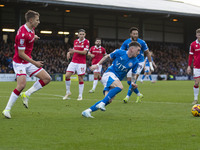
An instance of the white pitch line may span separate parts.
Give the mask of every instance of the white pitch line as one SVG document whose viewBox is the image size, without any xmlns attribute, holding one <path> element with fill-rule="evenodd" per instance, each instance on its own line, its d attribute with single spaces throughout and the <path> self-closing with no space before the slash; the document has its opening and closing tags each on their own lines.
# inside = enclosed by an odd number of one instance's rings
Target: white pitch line
<svg viewBox="0 0 200 150">
<path fill-rule="evenodd" d="M 59 99 L 63 101 L 74 100 L 76 100 L 76 98 L 72 98 L 67 100 L 62 100 L 61 98 L 65 97 L 62 95 L 58 95 L 43 93 L 36 93 L 38 94 L 34 94 L 34 97 L 38 95 L 55 96 L 54 97 L 56 98 L 51 97 L 45 98 L 47 97 L 40 97 L 40 99 Z M 191 103 L 181 103 L 167 102 L 159 102 L 147 101 L 143 100 L 142 103 L 150 103 L 165 104 L 173 104 L 177 105 L 178 104 L 182 104 L 187 105 Z M 102 99 L 90 99 L 86 98 L 88 99 L 83 99 L 83 101 L 86 100 L 90 100 L 95 101 L 100 100 Z M 122 102 L 122 100 L 116 99 L 113 100 L 115 101 Z M 136 103 L 134 101 L 130 101 L 127 103 Z M 0 96 L 1 97 L 7 97 L 7 98 L 10 96 Z"/>
<path fill-rule="evenodd" d="M 167 102 L 159 102 L 147 101 L 143 100 L 145 101 L 142 101 L 142 103 L 151 103 L 166 104 L 177 104 L 175 105 L 180 104 L 187 104 L 187 105 L 191 103 L 181 103 Z M 37 95 L 45 95 L 59 97 L 63 98 L 65 96 L 60 95 L 56 95 L 44 93 L 40 94 Z M 102 100 L 100 99 L 87 99 L 89 98 L 85 99 L 83 97 L 83 100 L 94 100 L 92 101 L 97 100 Z M 65 101 L 72 100 L 76 100 L 76 98 L 71 98 Z M 122 100 L 116 99 L 113 100 L 115 101 L 122 102 Z M 129 101 L 129 103 L 136 103 L 133 101 Z M 53 99 L 52 97 L 51 99 Z"/>
</svg>

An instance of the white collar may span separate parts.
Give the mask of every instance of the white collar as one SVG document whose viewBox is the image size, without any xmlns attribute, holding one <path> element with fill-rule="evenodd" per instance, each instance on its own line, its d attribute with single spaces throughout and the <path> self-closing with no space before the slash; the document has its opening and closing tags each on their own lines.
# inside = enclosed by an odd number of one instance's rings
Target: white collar
<svg viewBox="0 0 200 150">
<path fill-rule="evenodd" d="M 28 32 L 32 32 L 32 30 L 28 28 L 29 27 L 25 24 L 24 26 Z"/>
<path fill-rule="evenodd" d="M 78 39 L 79 43 L 82 42 L 84 42 L 85 38 L 81 41 L 79 40 L 81 39 Z"/>
<path fill-rule="evenodd" d="M 95 49 L 96 48 L 101 48 L 101 45 L 98 47 L 95 45 Z"/>
<path fill-rule="evenodd" d="M 200 44 L 200 41 L 199 43 L 198 39 L 196 39 L 196 43 Z"/>
</svg>

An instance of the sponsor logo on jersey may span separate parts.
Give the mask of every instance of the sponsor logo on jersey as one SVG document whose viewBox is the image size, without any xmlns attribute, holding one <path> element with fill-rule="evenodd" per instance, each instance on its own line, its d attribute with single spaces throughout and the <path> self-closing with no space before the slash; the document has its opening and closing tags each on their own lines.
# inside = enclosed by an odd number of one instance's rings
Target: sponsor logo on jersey
<svg viewBox="0 0 200 150">
<path fill-rule="evenodd" d="M 131 62 L 127 65 L 130 67 L 134 66 L 133 65 L 133 63 Z"/>
<path fill-rule="evenodd" d="M 195 51 L 200 51 L 200 49 L 195 49 Z"/>
<path fill-rule="evenodd" d="M 20 39 L 20 45 L 23 45 L 25 40 L 24 39 Z"/>
</svg>

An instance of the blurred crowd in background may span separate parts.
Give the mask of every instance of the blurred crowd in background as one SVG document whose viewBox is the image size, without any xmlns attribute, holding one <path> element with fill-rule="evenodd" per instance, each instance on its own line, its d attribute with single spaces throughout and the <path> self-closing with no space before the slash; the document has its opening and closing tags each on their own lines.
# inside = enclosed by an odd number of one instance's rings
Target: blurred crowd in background
<svg viewBox="0 0 200 150">
<path fill-rule="evenodd" d="M 187 62 L 189 51 L 184 51 L 183 45 L 179 44 L 168 43 L 150 42 L 146 41 L 150 50 L 153 51 L 154 55 L 153 59 L 157 67 L 153 73 L 154 74 L 161 74 L 182 75 L 186 75 Z M 68 61 L 66 57 L 69 48 L 71 44 L 67 44 L 61 41 L 45 41 L 40 40 L 35 42 L 33 51 L 32 56 L 34 60 L 39 60 L 44 61 L 44 68 L 47 72 L 51 74 L 58 73 L 65 74 L 67 67 L 71 60 Z M 12 60 L 15 51 L 14 48 L 14 43 L 10 41 L 6 43 L 2 40 L 0 40 L 0 73 L 14 73 L 13 69 Z M 106 50 L 108 54 L 116 49 L 120 48 L 122 42 L 118 42 L 106 40 L 102 40 L 102 45 Z M 87 73 L 89 74 L 93 72 L 89 68 L 91 65 L 91 60 L 88 56 L 87 61 Z M 102 73 L 106 71 L 107 67 L 111 66 L 111 61 L 107 61 L 103 66 Z M 89 45 L 93 47 L 93 44 Z"/>
</svg>

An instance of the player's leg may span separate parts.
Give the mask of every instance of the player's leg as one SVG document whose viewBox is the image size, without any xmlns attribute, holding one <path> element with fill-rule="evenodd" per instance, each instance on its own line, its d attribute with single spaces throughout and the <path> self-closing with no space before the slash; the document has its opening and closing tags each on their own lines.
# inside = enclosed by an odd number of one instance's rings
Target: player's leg
<svg viewBox="0 0 200 150">
<path fill-rule="evenodd" d="M 156 82 L 152 80 L 152 78 L 151 71 L 148 72 L 148 73 L 150 81 L 153 83 L 154 83 Z"/>
<path fill-rule="evenodd" d="M 127 94 L 127 96 L 123 99 L 124 103 L 127 103 L 129 99 L 132 94 L 133 91 L 136 95 L 137 94 L 136 102 L 142 101 L 140 100 L 143 98 L 143 94 L 140 93 L 138 89 L 138 88 L 133 89 L 131 84 L 130 83 L 129 88 Z M 144 65 L 144 62 L 140 62 L 136 71 L 136 82 L 140 74 L 143 69 Z"/>
<path fill-rule="evenodd" d="M 86 64 L 78 64 L 78 66 L 77 70 L 76 70 L 78 75 L 79 81 L 79 95 L 77 99 L 78 100 L 82 100 L 83 98 L 82 93 L 83 95 L 84 86 L 84 82 L 83 78 L 85 74 L 86 68 Z"/>
<path fill-rule="evenodd" d="M 132 73 L 132 69 L 128 71 L 130 72 L 127 73 L 127 83 L 130 87 L 131 83 Z M 129 98 L 132 93 L 132 92 L 128 90 L 126 97 L 122 100 L 125 102 L 128 102 Z"/>
<path fill-rule="evenodd" d="M 111 104 L 112 98 L 113 98 L 120 92 L 122 91 L 123 87 L 123 86 L 120 80 L 116 80 L 111 84 L 110 88 L 111 86 L 111 90 L 109 90 L 109 91 L 102 101 L 97 105 L 95 106 L 98 108 L 102 110 L 103 111 L 107 110 L 105 108 L 106 104 L 107 106 L 110 102 Z"/>
<path fill-rule="evenodd" d="M 66 71 L 65 80 L 66 90 L 66 94 L 63 98 L 63 100 L 69 99 L 68 98 L 71 94 L 70 88 L 71 84 L 71 78 L 70 80 L 71 75 L 75 73 L 75 70 L 77 66 L 77 64 L 76 64 L 72 62 L 71 62 L 68 67 Z"/>
<path fill-rule="evenodd" d="M 102 65 L 99 65 L 98 69 L 96 69 L 92 72 L 94 72 L 94 77 L 93 86 L 91 90 L 90 89 L 89 93 L 94 93 L 97 85 L 98 84 L 98 80 L 101 80 L 101 74 L 100 74 L 102 69 Z"/>
<path fill-rule="evenodd" d="M 82 97 L 83 94 L 84 86 L 84 80 L 83 79 L 84 75 L 80 75 L 78 76 L 79 80 L 79 94 L 77 100 L 82 100 L 83 99 L 83 95 Z"/>
<path fill-rule="evenodd" d="M 37 74 L 35 76 L 40 79 L 36 81 L 31 88 L 26 91 L 25 94 L 28 96 L 32 96 L 30 95 L 37 91 L 41 89 L 41 88 L 45 86 L 51 81 L 51 77 L 50 76 L 45 70 L 42 70 Z"/>
<path fill-rule="evenodd" d="M 98 84 L 98 80 L 99 74 L 98 72 L 94 72 L 94 77 L 93 86 L 91 90 L 90 89 L 89 93 L 94 93 L 97 85 Z"/>
<path fill-rule="evenodd" d="M 141 81 L 140 81 L 142 84 L 145 77 L 147 74 L 145 71 L 144 74 L 142 77 Z"/>
<path fill-rule="evenodd" d="M 121 91 L 123 88 L 123 86 L 121 82 L 113 73 L 107 72 L 109 73 L 105 73 L 102 78 L 102 82 L 105 88 L 104 87 L 105 96 L 103 100 L 99 101 L 89 108 L 82 112 L 82 115 L 86 117 L 92 117 L 91 114 L 91 112 L 93 112 L 99 109 L 101 109 L 103 111 L 107 110 L 105 108 L 106 104 L 107 105 L 110 103 L 117 93 L 121 92 Z M 110 75 L 111 73 L 111 77 Z"/>
<path fill-rule="evenodd" d="M 16 87 L 11 94 L 7 104 L 3 112 L 1 113 L 7 118 L 11 118 L 10 111 L 12 107 L 16 101 L 20 94 L 23 89 L 25 88 L 26 84 L 26 65 L 22 64 L 20 64 L 13 62 L 13 68 L 17 78 L 17 85 Z"/>
<path fill-rule="evenodd" d="M 200 69 L 198 69 L 194 68 L 193 71 L 194 76 L 193 76 L 195 83 L 193 88 L 194 94 L 194 100 L 192 104 L 197 104 L 198 102 L 199 87 L 200 77 Z"/>
<path fill-rule="evenodd" d="M 199 86 L 200 78 L 196 78 L 194 79 L 195 83 L 195 84 L 193 88 L 194 94 L 194 100 L 192 104 L 197 104 L 198 102 L 199 88 Z"/>
<path fill-rule="evenodd" d="M 10 119 L 11 117 L 10 112 L 12 107 L 16 101 L 20 94 L 23 89 L 25 88 L 26 84 L 26 75 L 21 75 L 17 77 L 17 86 L 13 91 L 11 94 L 7 104 L 3 112 L 2 113 L 5 117 Z"/>
<path fill-rule="evenodd" d="M 71 84 L 71 79 L 70 78 L 73 73 L 74 72 L 66 72 L 65 77 L 66 93 L 66 94 L 63 98 L 63 100 L 69 99 L 68 98 L 71 94 L 70 88 Z"/>
<path fill-rule="evenodd" d="M 40 89 L 44 86 L 48 84 L 51 80 L 51 78 L 49 74 L 42 68 L 39 68 L 34 65 L 30 63 L 26 64 L 26 70 L 27 74 L 31 77 L 31 76 L 35 76 L 40 79 L 36 81 L 31 88 L 29 88 L 26 92 L 22 92 L 21 95 L 25 108 L 28 108 L 28 104 L 29 98 L 31 95 L 32 94 Z"/>
</svg>

